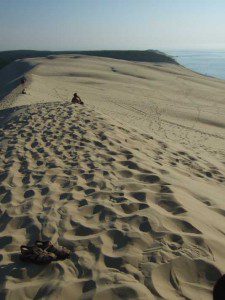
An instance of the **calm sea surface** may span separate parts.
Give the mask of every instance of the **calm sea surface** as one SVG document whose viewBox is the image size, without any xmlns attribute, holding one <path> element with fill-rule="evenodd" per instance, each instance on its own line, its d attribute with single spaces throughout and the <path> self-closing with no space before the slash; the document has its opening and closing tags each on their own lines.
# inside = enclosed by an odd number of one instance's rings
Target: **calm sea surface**
<svg viewBox="0 0 225 300">
<path fill-rule="evenodd" d="M 198 51 L 193 51 L 187 50 L 189 51 L 181 50 L 171 50 L 167 51 L 163 51 L 173 57 L 182 65 L 197 72 L 201 73 L 205 75 L 212 76 L 222 79 L 225 79 L 225 50 L 221 51 Z"/>
</svg>

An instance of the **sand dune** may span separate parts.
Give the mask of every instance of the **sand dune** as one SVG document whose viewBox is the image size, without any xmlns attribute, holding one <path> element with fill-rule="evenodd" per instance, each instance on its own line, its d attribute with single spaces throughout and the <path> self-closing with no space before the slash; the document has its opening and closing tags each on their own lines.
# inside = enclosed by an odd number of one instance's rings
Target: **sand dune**
<svg viewBox="0 0 225 300">
<path fill-rule="evenodd" d="M 224 161 L 225 157 L 225 136 L 224 132 L 225 116 L 224 98 L 225 90 L 224 81 L 205 77 L 177 65 L 153 63 L 141 63 L 96 57 L 91 57 L 79 55 L 55 56 L 48 58 L 25 59 L 20 61 L 21 64 L 29 65 L 30 71 L 26 74 L 29 82 L 28 94 L 15 97 L 15 93 L 5 98 L 1 105 L 2 109 L 11 106 L 25 105 L 34 103 L 70 100 L 73 93 L 77 91 L 89 106 L 110 117 L 148 133 L 155 133 L 162 139 L 173 141 L 195 150 L 201 156 L 203 151 L 209 152 Z M 1 70 L 0 79 L 4 79 L 7 74 L 18 68 L 14 63 L 7 67 L 11 70 Z"/>
<path fill-rule="evenodd" d="M 77 58 L 63 57 L 52 59 L 28 59 L 24 61 L 31 66 L 28 73 L 27 95 L 16 96 L 15 90 L 2 100 L 0 139 L 1 146 L 0 177 L 0 198 L 1 204 L 0 225 L 1 269 L 0 276 L 0 298 L 5 299 L 192 299 L 211 299 L 213 285 L 225 270 L 224 256 L 225 236 L 225 207 L 224 104 L 223 99 L 224 81 L 204 77 L 178 66 L 144 64 L 81 56 Z M 54 243 L 67 247 L 73 252 L 71 259 L 53 263 L 48 266 L 38 266 L 20 262 L 18 258 L 20 244 L 32 243 L 37 239 L 49 239 Z M 87 104 L 83 108 L 66 101 L 77 90 Z"/>
</svg>

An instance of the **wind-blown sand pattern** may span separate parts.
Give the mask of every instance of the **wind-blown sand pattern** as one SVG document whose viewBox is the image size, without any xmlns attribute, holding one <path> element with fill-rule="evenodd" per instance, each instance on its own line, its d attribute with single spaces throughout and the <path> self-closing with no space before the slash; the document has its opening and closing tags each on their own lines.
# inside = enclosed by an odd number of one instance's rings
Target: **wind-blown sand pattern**
<svg viewBox="0 0 225 300">
<path fill-rule="evenodd" d="M 32 59 L 32 64 L 41 63 L 27 73 L 28 80 L 27 95 L 19 95 L 20 85 L 2 100 L 0 139 L 1 148 L 0 177 L 0 245 L 1 249 L 0 286 L 2 299 L 194 299 L 211 299 L 213 285 L 225 270 L 224 248 L 225 244 L 224 200 L 225 188 L 225 168 L 223 147 L 224 139 L 224 121 L 219 115 L 214 124 L 209 122 L 219 105 L 224 109 L 221 92 L 224 88 L 223 81 L 203 77 L 178 66 L 144 66 L 139 63 L 132 63 L 108 59 L 81 57 L 83 58 Z M 151 105 L 144 111 L 153 117 L 154 123 L 150 128 L 145 115 L 139 119 L 140 111 L 148 102 L 135 94 L 147 88 L 147 79 L 137 79 L 136 86 L 128 99 L 131 75 L 118 75 L 119 79 L 112 79 L 101 70 L 93 75 L 85 71 L 85 67 L 96 68 L 99 63 L 99 69 L 108 64 L 123 69 L 123 73 L 131 72 L 131 66 L 135 77 L 144 68 L 150 68 L 145 77 L 160 73 L 162 84 L 171 85 L 164 80 L 175 77 L 173 67 L 179 74 L 168 92 L 168 96 L 187 72 L 196 86 L 198 81 L 208 83 L 208 94 L 213 89 L 217 91 L 214 107 L 207 116 L 207 124 L 200 120 L 198 125 L 190 127 L 191 114 L 184 110 L 188 104 L 183 103 L 183 125 L 179 125 L 179 117 L 175 120 L 176 107 L 172 118 L 168 112 L 168 123 L 174 117 L 174 136 L 181 136 L 176 143 L 167 135 L 163 133 L 170 125 L 162 120 L 167 116 L 159 116 L 160 104 L 151 112 Z M 37 239 L 49 239 L 54 243 L 69 248 L 73 253 L 70 259 L 41 266 L 20 262 L 18 258 L 20 244 L 32 243 Z M 86 105 L 82 107 L 64 101 L 53 102 L 53 91 L 70 94 L 73 88 L 86 96 Z M 206 140 L 196 148 L 198 129 Z M 108 103 L 102 99 L 108 90 L 109 96 L 118 99 Z M 82 74 L 70 63 L 72 59 L 82 68 Z M 58 75 L 50 73 L 55 67 L 59 73 L 60 64 L 63 70 Z M 130 109 L 127 118 L 123 106 L 130 104 Z M 124 103 L 118 96 L 124 88 Z M 76 74 L 67 76 L 69 67 Z M 148 84 L 153 86 L 159 84 L 152 79 Z M 89 75 L 89 81 L 96 81 L 89 86 L 86 82 Z M 94 89 L 97 81 L 101 90 Z M 80 85 L 74 85 L 74 81 L 81 80 Z M 204 92 L 199 89 L 200 101 Z M 208 152 L 205 142 L 211 144 Z M 127 87 L 120 81 L 127 80 Z M 102 91 L 103 97 L 96 100 Z M 205 103 L 210 103 L 209 95 Z M 210 108 L 205 104 L 205 111 Z"/>
</svg>

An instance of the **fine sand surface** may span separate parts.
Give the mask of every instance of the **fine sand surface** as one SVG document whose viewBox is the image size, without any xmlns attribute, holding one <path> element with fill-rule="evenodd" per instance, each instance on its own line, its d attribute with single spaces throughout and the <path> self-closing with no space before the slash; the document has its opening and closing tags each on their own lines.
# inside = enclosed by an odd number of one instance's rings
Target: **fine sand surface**
<svg viewBox="0 0 225 300">
<path fill-rule="evenodd" d="M 71 100 L 73 93 L 77 92 L 89 107 L 116 120 L 123 122 L 123 126 L 135 127 L 143 132 L 158 135 L 159 139 L 175 142 L 190 148 L 200 155 L 205 151 L 220 159 L 225 160 L 225 81 L 202 76 L 180 66 L 170 64 L 142 63 L 103 58 L 77 55 L 69 56 L 52 56 L 48 58 L 24 59 L 15 62 L 0 71 L 0 97 L 14 85 L 19 82 L 20 75 L 27 73 L 28 84 L 27 95 L 21 95 L 21 86 L 16 89 L 0 103 L 0 108 L 46 102 Z"/>
<path fill-rule="evenodd" d="M 1 109 L 0 114 L 0 149 L 1 153 L 0 168 L 0 299 L 144 299 L 212 299 L 212 289 L 215 282 L 225 271 L 224 251 L 225 247 L 225 99 L 225 82 L 196 74 L 180 66 L 165 64 L 137 63 L 110 59 L 81 56 L 62 56 L 18 61 L 0 70 Z M 47 266 L 41 266 L 20 262 L 18 257 L 21 244 L 31 244 L 38 239 L 47 239 L 72 251 L 71 259 L 55 262 Z M 78 93 L 85 102 L 85 107 L 69 103 L 74 92 Z M 24 72 L 27 78 L 26 95 L 21 94 L 22 86 L 17 84 Z"/>
</svg>

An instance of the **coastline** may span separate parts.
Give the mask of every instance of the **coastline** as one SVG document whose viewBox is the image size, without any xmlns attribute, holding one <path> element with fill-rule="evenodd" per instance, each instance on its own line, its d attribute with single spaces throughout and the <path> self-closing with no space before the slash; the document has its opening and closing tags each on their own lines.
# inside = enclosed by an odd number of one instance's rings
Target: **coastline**
<svg viewBox="0 0 225 300">
<path fill-rule="evenodd" d="M 193 71 L 206 76 L 220 79 L 225 80 L 224 66 L 225 50 L 208 50 L 165 50 L 165 52 L 176 60 L 180 64 L 188 68 Z"/>
</svg>

